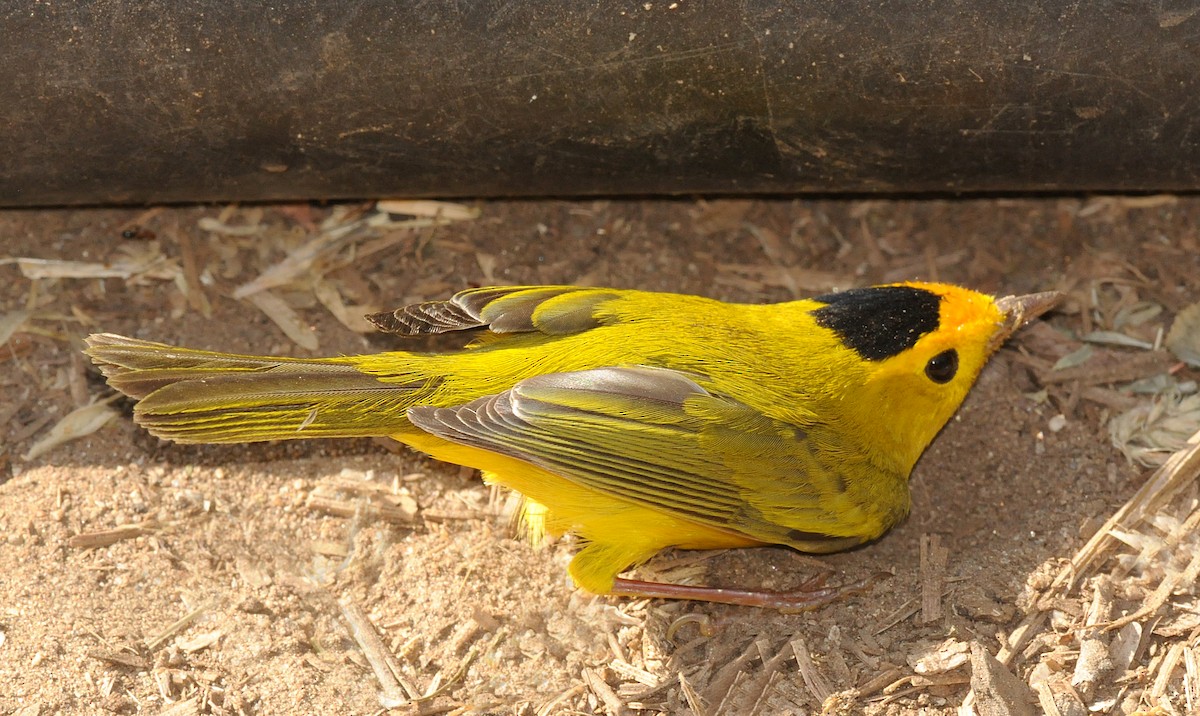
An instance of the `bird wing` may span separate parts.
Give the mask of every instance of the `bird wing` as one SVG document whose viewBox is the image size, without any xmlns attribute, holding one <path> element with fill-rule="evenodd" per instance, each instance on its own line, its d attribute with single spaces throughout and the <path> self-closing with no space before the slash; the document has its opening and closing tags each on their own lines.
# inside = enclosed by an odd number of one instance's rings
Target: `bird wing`
<svg viewBox="0 0 1200 716">
<path fill-rule="evenodd" d="M 845 509 L 840 503 L 845 482 L 840 475 L 823 466 L 800 427 L 775 420 L 738 401 L 702 387 L 703 377 L 667 369 L 643 367 L 609 367 L 583 371 L 540 375 L 519 382 L 508 391 L 449 408 L 419 406 L 408 409 L 409 420 L 420 429 L 447 440 L 525 460 L 592 490 L 670 513 L 679 517 L 767 542 L 789 544 L 808 551 L 831 551 L 862 542 L 862 536 L 844 531 Z"/>
<path fill-rule="evenodd" d="M 604 324 L 594 316 L 598 304 L 621 296 L 618 290 L 563 286 L 513 286 L 476 288 L 460 292 L 448 299 L 408 305 L 392 311 L 368 315 L 367 319 L 383 332 L 406 336 L 415 336 L 486 327 L 494 334 L 540 332 L 549 335 L 563 335 L 582 331 Z"/>
</svg>

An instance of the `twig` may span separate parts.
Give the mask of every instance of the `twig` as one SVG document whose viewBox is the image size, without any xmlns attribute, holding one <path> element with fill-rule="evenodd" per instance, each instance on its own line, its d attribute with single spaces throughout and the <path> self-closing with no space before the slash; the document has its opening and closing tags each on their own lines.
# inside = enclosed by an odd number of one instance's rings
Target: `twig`
<svg viewBox="0 0 1200 716">
<path fill-rule="evenodd" d="M 343 500 L 315 490 L 307 496 L 306 503 L 308 508 L 336 516 L 350 518 L 361 516 L 371 519 L 377 519 L 393 523 L 409 525 L 414 522 L 415 514 L 399 506 L 359 499 L 355 500 Z"/>
<path fill-rule="evenodd" d="M 118 526 L 108 530 L 102 530 L 77 534 L 67 540 L 67 546 L 76 549 L 93 549 L 107 546 L 126 539 L 135 538 L 149 533 L 158 527 L 158 523 L 151 521 L 144 523 Z"/>
<path fill-rule="evenodd" d="M 372 669 L 381 686 L 380 703 L 386 708 L 394 708 L 419 698 L 419 691 L 405 679 L 399 665 L 394 656 L 383 643 L 366 613 L 356 604 L 347 600 L 341 600 L 339 604 L 350 629 L 351 634 L 359 646 Z"/>
<path fill-rule="evenodd" d="M 920 608 L 918 600 L 914 598 L 906 601 L 897 609 L 883 619 L 880 626 L 873 631 L 871 635 L 878 635 L 892 628 L 917 612 Z"/>
<path fill-rule="evenodd" d="M 140 655 L 118 651 L 108 650 L 93 649 L 86 652 L 89 657 L 117 665 L 143 671 L 150 669 L 153 663 L 150 660 Z"/>
<path fill-rule="evenodd" d="M 166 627 L 159 635 L 145 642 L 146 648 L 150 651 L 155 651 L 173 636 L 187 627 L 200 616 L 210 609 L 212 605 L 211 601 L 207 601 L 202 603 L 179 619 Z"/>
<path fill-rule="evenodd" d="M 854 689 L 858 698 L 866 698 L 874 695 L 882 691 L 891 684 L 895 683 L 906 676 L 906 671 L 898 667 L 894 667 L 890 669 L 878 674 Z"/>
</svg>

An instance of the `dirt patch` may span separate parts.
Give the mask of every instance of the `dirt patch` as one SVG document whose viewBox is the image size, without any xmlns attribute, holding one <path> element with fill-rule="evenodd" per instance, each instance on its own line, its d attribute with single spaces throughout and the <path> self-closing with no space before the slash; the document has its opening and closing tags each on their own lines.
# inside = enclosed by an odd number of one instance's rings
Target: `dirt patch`
<svg viewBox="0 0 1200 716">
<path fill-rule="evenodd" d="M 1125 713 L 1150 705 L 1180 714 L 1197 705 L 1195 586 L 1181 582 L 1141 624 L 1131 659 L 1063 696 L 1076 673 L 1086 628 L 1134 612 L 1166 574 L 1187 574 L 1186 565 L 1114 568 L 1040 603 L 1063 564 L 1145 481 L 1151 470 L 1132 464 L 1111 445 L 1110 418 L 1156 398 L 1123 387 L 1171 369 L 1175 386 L 1197 376 L 1166 356 L 1156 364 L 1142 346 L 1197 296 L 1200 199 L 1150 198 L 936 201 L 484 202 L 478 217 L 439 226 L 372 225 L 368 208 L 292 206 L 0 212 L 6 256 L 96 263 L 125 271 L 118 277 L 28 279 L 32 265 L 0 264 L 2 316 L 20 323 L 0 352 L 0 685 L 2 713 L 377 713 L 380 686 L 347 625 L 345 610 L 363 609 L 411 688 L 428 698 L 401 713 L 695 713 L 955 713 L 985 670 L 971 645 L 1005 657 L 995 670 L 1019 682 L 1008 702 L 1049 697 Z M 948 280 L 999 294 L 1068 289 L 1068 306 L 1000 353 L 912 475 L 913 517 L 874 545 L 818 560 L 783 549 L 663 554 L 644 569 L 669 577 L 731 585 L 794 586 L 826 568 L 842 581 L 890 570 L 892 579 L 826 608 L 796 616 L 714 605 L 600 598 L 575 591 L 565 573 L 570 543 L 533 547 L 510 537 L 505 499 L 469 473 L 369 439 L 194 448 L 161 443 L 131 424 L 127 402 L 99 431 L 24 459 L 58 420 L 108 390 L 79 354 L 83 335 L 100 330 L 221 350 L 305 356 L 301 343 L 315 339 L 320 353 L 366 352 L 394 345 L 388 338 L 355 332 L 355 316 L 488 283 L 580 283 L 695 293 L 750 303 L 783 300 L 830 289 L 910 278 Z M 1107 381 L 1049 381 L 1051 366 L 1084 347 L 1078 336 L 1098 331 L 1124 334 L 1131 346 L 1096 340 L 1088 365 L 1144 365 Z M 270 267 L 307 251 L 316 255 L 272 291 L 286 311 L 230 297 Z M 1158 527 L 1179 554 L 1196 538 L 1172 512 Z M 1019 625 L 1043 613 L 1033 641 L 1006 655 Z M 313 494 L 331 496 L 350 516 L 313 508 Z M 341 228 L 352 238 L 320 248 L 311 242 Z M 372 498 L 397 507 L 390 520 L 368 509 Z"/>
</svg>

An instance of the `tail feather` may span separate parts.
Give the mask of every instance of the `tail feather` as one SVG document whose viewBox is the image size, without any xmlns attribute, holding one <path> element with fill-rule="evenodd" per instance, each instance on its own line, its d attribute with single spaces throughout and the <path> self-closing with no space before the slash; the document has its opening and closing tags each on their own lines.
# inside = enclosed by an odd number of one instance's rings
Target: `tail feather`
<svg viewBox="0 0 1200 716">
<path fill-rule="evenodd" d="M 349 358 L 308 359 L 237 355 L 181 348 L 109 334 L 96 334 L 87 339 L 87 354 L 98 364 L 112 387 L 140 401 L 134 411 L 135 421 L 157 436 L 179 442 L 239 442 L 320 437 L 353 437 L 390 435 L 409 426 L 405 410 L 435 388 L 438 380 L 414 375 L 411 379 L 382 380 L 357 370 Z"/>
</svg>

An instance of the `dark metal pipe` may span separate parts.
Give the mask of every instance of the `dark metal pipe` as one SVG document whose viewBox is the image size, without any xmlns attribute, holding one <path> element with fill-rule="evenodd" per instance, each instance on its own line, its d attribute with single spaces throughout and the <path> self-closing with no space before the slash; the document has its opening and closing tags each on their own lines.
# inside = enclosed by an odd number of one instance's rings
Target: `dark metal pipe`
<svg viewBox="0 0 1200 716">
<path fill-rule="evenodd" d="M 199 0 L 11 3 L 0 9 L 0 113 L 5 141 L 0 160 L 0 205 L 299 199 L 438 195 L 653 194 L 695 192 L 839 192 L 1177 190 L 1200 189 L 1200 14 L 1192 2 L 1105 0 L 1087 3 L 1016 0 L 823 0 L 723 3 L 677 0 L 625 3 L 530 0 L 511 2 L 414 2 L 286 0 L 268 4 Z"/>
</svg>

